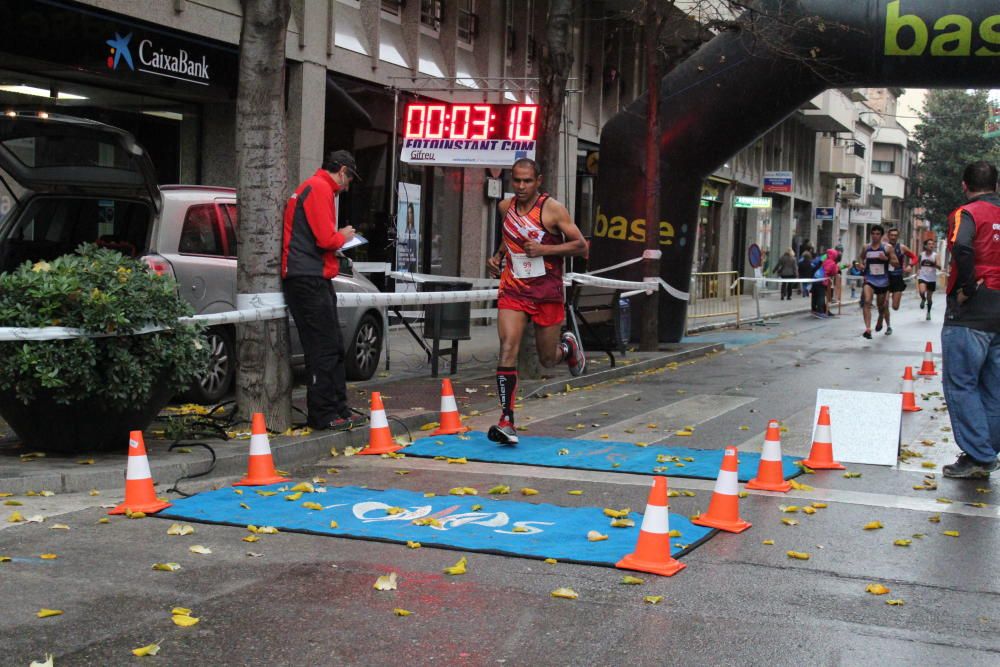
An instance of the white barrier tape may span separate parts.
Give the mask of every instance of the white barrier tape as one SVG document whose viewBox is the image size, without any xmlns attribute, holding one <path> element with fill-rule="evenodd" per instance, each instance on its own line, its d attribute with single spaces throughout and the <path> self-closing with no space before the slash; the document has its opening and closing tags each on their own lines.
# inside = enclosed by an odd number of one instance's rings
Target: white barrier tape
<svg viewBox="0 0 1000 667">
<path fill-rule="evenodd" d="M 626 281 L 600 277 L 589 274 L 580 274 L 571 272 L 564 275 L 564 284 L 576 283 L 589 286 L 600 287 L 611 289 L 630 290 L 642 289 L 644 291 L 651 289 L 645 282 L 633 281 Z"/>
<path fill-rule="evenodd" d="M 279 319 L 285 316 L 286 310 L 285 305 L 273 305 L 262 308 L 256 309 L 243 309 L 218 313 L 197 315 L 192 317 L 179 318 L 180 323 L 198 323 L 208 326 L 216 326 L 226 324 L 234 324 L 275 319 Z"/>
<path fill-rule="evenodd" d="M 667 283 L 662 278 L 658 279 L 661 286 L 670 295 L 679 300 L 685 301 L 689 301 L 690 297 L 689 293 L 678 290 Z"/>
<path fill-rule="evenodd" d="M 498 289 L 493 289 L 476 290 L 449 292 L 410 292 L 388 293 L 338 293 L 338 306 L 363 306 L 380 307 L 394 305 L 422 305 L 446 303 L 455 303 L 494 300 L 498 298 Z"/>
<path fill-rule="evenodd" d="M 641 256 L 636 258 L 613 265 L 590 271 L 586 275 L 595 275 L 615 270 L 627 266 L 640 262 L 645 258 Z"/>
<path fill-rule="evenodd" d="M 282 292 L 274 292 L 272 293 L 242 294 L 236 294 L 236 307 L 238 311 L 263 309 L 271 307 L 285 306 L 284 296 Z"/>
<path fill-rule="evenodd" d="M 353 266 L 356 271 L 360 273 L 369 273 L 373 274 L 378 273 L 384 273 L 388 274 L 391 270 L 391 264 L 387 262 L 353 262 Z"/>
<path fill-rule="evenodd" d="M 474 278 L 443 276 L 410 272 L 406 271 L 389 271 L 385 274 L 391 278 L 405 282 L 416 283 L 420 284 L 427 283 L 450 283 L 459 282 L 468 283 L 475 287 L 497 287 L 500 280 L 487 278 Z"/>
</svg>

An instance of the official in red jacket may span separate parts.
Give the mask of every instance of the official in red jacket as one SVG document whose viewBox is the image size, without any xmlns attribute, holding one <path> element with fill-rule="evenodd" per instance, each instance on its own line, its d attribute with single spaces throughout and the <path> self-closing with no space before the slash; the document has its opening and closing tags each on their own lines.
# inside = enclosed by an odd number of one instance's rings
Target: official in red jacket
<svg viewBox="0 0 1000 667">
<path fill-rule="evenodd" d="M 983 162 L 975 162 L 965 169 L 962 186 L 968 201 L 949 216 L 948 240 L 951 264 L 947 287 L 947 307 L 941 337 L 943 356 L 943 388 L 956 441 L 963 452 L 955 463 L 942 468 L 945 477 L 983 478 L 999 468 L 997 456 L 1000 451 L 1000 197 L 997 193 L 998 173 L 996 166 Z"/>
<path fill-rule="evenodd" d="M 308 379 L 307 384 L 308 423 L 312 428 L 344 430 L 364 423 L 364 418 L 351 412 L 347 399 L 343 341 L 338 320 L 337 297 L 332 280 L 340 270 L 336 252 L 356 235 L 353 226 L 338 227 L 338 193 L 349 189 L 351 182 L 358 177 L 355 159 L 346 149 L 328 153 L 321 168 L 302 183 L 287 202 L 284 214 L 283 247 L 281 260 L 284 298 L 290 313 L 294 319 L 303 348 Z"/>
</svg>

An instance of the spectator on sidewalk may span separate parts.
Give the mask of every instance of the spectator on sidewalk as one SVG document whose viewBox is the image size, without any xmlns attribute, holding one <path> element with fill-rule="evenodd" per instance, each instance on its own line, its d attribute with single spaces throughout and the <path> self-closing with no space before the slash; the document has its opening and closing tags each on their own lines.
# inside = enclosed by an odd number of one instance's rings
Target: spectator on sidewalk
<svg viewBox="0 0 1000 667">
<path fill-rule="evenodd" d="M 803 279 L 812 278 L 814 271 L 812 267 L 812 253 L 808 250 L 804 250 L 800 258 L 798 264 L 798 278 Z M 800 293 L 802 297 L 809 296 L 812 283 L 806 282 L 802 282 L 800 289 Z"/>
<path fill-rule="evenodd" d="M 780 278 L 793 279 L 797 277 L 798 273 L 798 268 L 793 249 L 789 247 L 779 260 L 777 268 L 777 273 Z M 781 285 L 781 300 L 791 300 L 794 283 L 784 281 Z"/>
<path fill-rule="evenodd" d="M 851 296 L 852 299 L 856 297 L 856 292 L 857 288 L 860 283 L 860 278 L 864 273 L 863 267 L 859 260 L 854 260 L 852 265 L 848 271 L 847 274 L 852 277 L 859 277 L 858 279 L 850 280 Z"/>
<path fill-rule="evenodd" d="M 826 279 L 823 281 L 824 291 L 824 296 L 822 312 L 827 316 L 831 316 L 830 305 L 833 301 L 836 295 L 836 288 L 839 283 L 840 277 L 840 268 L 838 262 L 840 255 L 836 249 L 827 250 L 826 258 L 823 262 L 823 273 Z"/>
</svg>

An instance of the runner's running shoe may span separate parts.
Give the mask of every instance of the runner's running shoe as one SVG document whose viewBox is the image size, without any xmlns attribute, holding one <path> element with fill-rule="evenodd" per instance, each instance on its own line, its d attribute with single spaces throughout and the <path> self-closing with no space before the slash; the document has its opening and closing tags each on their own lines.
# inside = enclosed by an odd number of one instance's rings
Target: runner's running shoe
<svg viewBox="0 0 1000 667">
<path fill-rule="evenodd" d="M 494 442 L 507 445 L 518 444 L 518 436 L 515 428 L 512 422 L 505 417 L 502 417 L 497 425 L 491 426 L 488 432 L 488 439 Z"/>
<path fill-rule="evenodd" d="M 891 326 L 887 326 L 885 333 L 886 336 L 892 335 L 892 333 L 893 331 Z"/>
<path fill-rule="evenodd" d="M 878 318 L 875 329 L 876 333 L 877 332 L 881 331 L 883 327 L 883 317 L 880 315 Z"/>
<path fill-rule="evenodd" d="M 928 308 L 926 314 L 926 318 L 924 318 L 928 321 L 931 320 L 931 313 L 930 308 Z"/>
<path fill-rule="evenodd" d="M 575 376 L 579 376 L 584 373 L 586 366 L 586 358 L 583 349 L 575 335 L 572 332 L 568 331 L 562 334 L 562 343 L 566 348 L 565 360 L 568 364 L 571 375 Z"/>
<path fill-rule="evenodd" d="M 925 308 L 926 298 L 925 296 L 921 296 L 921 299 L 919 307 L 920 309 L 924 309 Z"/>
<path fill-rule="evenodd" d="M 872 339 L 872 335 L 870 330 L 867 330 L 863 332 L 862 336 L 867 339 L 870 340 Z"/>
</svg>

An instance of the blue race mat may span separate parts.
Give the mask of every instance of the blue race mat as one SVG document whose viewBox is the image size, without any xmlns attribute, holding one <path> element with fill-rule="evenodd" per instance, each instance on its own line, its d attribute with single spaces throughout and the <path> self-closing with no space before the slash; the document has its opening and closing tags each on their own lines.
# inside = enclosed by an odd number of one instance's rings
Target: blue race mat
<svg viewBox="0 0 1000 667">
<path fill-rule="evenodd" d="M 425 546 L 526 557 L 549 558 L 576 563 L 611 566 L 634 549 L 642 520 L 642 515 L 634 511 L 630 515 L 636 525 L 630 528 L 610 528 L 611 519 L 597 507 L 571 508 L 552 505 L 500 500 L 476 496 L 443 496 L 427 498 L 420 493 L 402 490 L 374 490 L 355 487 L 327 487 L 326 493 L 304 493 L 295 501 L 287 501 L 288 491 L 264 498 L 245 486 L 242 497 L 229 488 L 203 493 L 174 501 L 173 506 L 154 516 L 189 521 L 244 526 L 250 524 L 272 526 L 282 530 L 388 542 L 418 541 Z M 681 537 L 671 538 L 673 556 L 680 556 L 710 538 L 717 531 L 694 525 L 684 516 L 671 515 L 670 528 L 680 531 Z M 589 542 L 586 535 L 592 529 L 608 536 L 607 541 Z M 415 519 L 436 518 L 441 526 L 412 524 Z M 320 503 L 324 509 L 314 511 L 301 506 L 303 502 Z M 292 487 L 290 483 L 259 488 L 268 491 Z M 394 507 L 403 508 L 404 513 L 388 514 L 387 510 Z M 338 528 L 330 528 L 330 521 L 337 521 Z M 514 532 L 519 525 L 527 532 Z M 240 502 L 249 505 L 249 510 L 241 507 Z"/>
<path fill-rule="evenodd" d="M 402 450 L 408 456 L 431 458 L 438 456 L 488 462 L 498 462 L 539 466 L 663 475 L 670 477 L 716 479 L 721 465 L 723 450 L 711 450 L 655 445 L 640 447 L 628 442 L 578 440 L 548 437 L 520 436 L 518 445 L 506 446 L 489 441 L 485 433 L 471 432 L 462 436 L 432 436 L 420 439 Z M 738 476 L 740 482 L 747 482 L 756 475 L 760 457 L 758 453 L 740 452 Z M 786 480 L 803 473 L 794 463 L 795 458 L 785 456 L 782 462 Z"/>
</svg>

